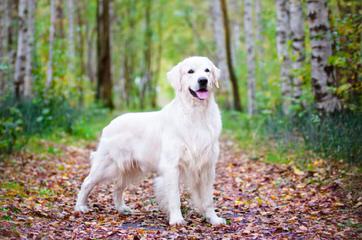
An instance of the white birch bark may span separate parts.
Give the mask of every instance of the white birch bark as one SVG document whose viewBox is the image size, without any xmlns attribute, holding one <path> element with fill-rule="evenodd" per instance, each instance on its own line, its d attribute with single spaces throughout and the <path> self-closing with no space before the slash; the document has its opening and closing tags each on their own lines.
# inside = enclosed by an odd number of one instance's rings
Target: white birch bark
<svg viewBox="0 0 362 240">
<path fill-rule="evenodd" d="M 305 55 L 305 50 L 304 19 L 302 6 L 302 2 L 299 0 L 290 0 L 290 23 L 292 43 L 292 52 L 293 56 L 292 67 L 294 73 L 292 78 L 293 86 L 293 92 L 292 96 L 294 101 L 298 101 L 298 100 L 302 94 L 302 78 L 300 75 L 295 73 L 302 68 L 304 63 Z"/>
<path fill-rule="evenodd" d="M 253 25 L 252 12 L 253 8 L 252 4 L 252 0 L 244 0 L 244 22 L 245 40 L 247 52 L 247 70 L 248 68 L 247 77 L 247 82 L 248 90 L 247 88 L 248 98 L 248 114 L 251 115 L 255 114 L 256 107 L 255 106 L 255 69 L 255 53 Z"/>
<path fill-rule="evenodd" d="M 28 26 L 27 38 L 26 55 L 26 64 L 25 75 L 24 92 L 24 96 L 29 98 L 32 94 L 32 60 L 34 40 L 34 30 L 35 32 L 34 25 L 35 1 L 36 0 L 27 0 L 28 8 L 27 24 Z"/>
<path fill-rule="evenodd" d="M 331 92 L 330 88 L 335 87 L 336 83 L 333 66 L 328 65 L 328 59 L 332 54 L 332 50 L 329 26 L 327 2 L 326 0 L 307 0 L 308 12 L 308 16 L 312 53 L 312 83 L 314 96 L 317 109 L 328 113 L 340 110 L 341 108 L 341 101 Z"/>
<path fill-rule="evenodd" d="M 256 32 L 256 39 L 258 48 L 258 54 L 257 54 L 259 58 L 258 61 L 262 61 L 261 58 L 264 52 L 263 51 L 263 36 L 262 31 L 263 33 L 262 20 L 262 9 L 261 0 L 255 0 L 255 18 L 256 28 L 255 26 Z"/>
<path fill-rule="evenodd" d="M 225 41 L 223 19 L 220 0 L 212 0 L 211 6 L 212 4 L 213 25 L 213 29 L 214 37 L 216 45 L 216 65 L 220 68 L 221 72 L 221 77 L 220 75 L 221 83 L 221 93 L 226 96 L 227 105 L 231 107 L 232 98 L 230 80 L 230 75 L 227 64 L 227 59 L 225 45 Z"/>
<path fill-rule="evenodd" d="M 287 114 L 289 110 L 290 103 L 291 97 L 291 78 L 289 70 L 291 66 L 290 58 L 288 52 L 288 41 L 290 37 L 289 13 L 288 0 L 276 0 L 277 25 L 277 47 L 278 57 L 281 63 L 280 68 L 281 87 L 282 95 L 282 108 L 284 113 Z"/>
<path fill-rule="evenodd" d="M 74 27 L 74 15 L 75 7 L 74 0 L 69 0 L 67 1 L 68 23 L 68 55 L 69 61 L 68 63 L 69 67 L 68 67 L 70 72 L 73 73 L 74 73 L 75 69 L 75 46 Z"/>
<path fill-rule="evenodd" d="M 239 19 L 241 6 L 240 5 L 240 1 L 238 0 L 232 0 L 227 2 L 231 5 L 230 6 L 231 18 L 230 17 L 231 29 L 232 29 L 231 34 L 231 39 L 232 55 L 233 63 L 236 64 L 237 62 L 237 57 L 238 50 L 240 46 L 240 24 L 241 24 Z"/>
<path fill-rule="evenodd" d="M 53 80 L 53 49 L 55 34 L 56 14 L 56 0 L 51 0 L 50 3 L 50 16 L 51 18 L 49 32 L 49 53 L 47 67 L 47 72 L 46 87 L 48 88 L 50 87 Z"/>
<path fill-rule="evenodd" d="M 7 84 L 7 67 L 9 63 L 7 52 L 8 52 L 8 30 L 10 23 L 9 14 L 7 13 L 8 9 L 8 0 L 2 0 L 4 1 L 0 1 L 0 96 L 3 96 L 6 91 Z"/>
<path fill-rule="evenodd" d="M 15 95 L 18 99 L 24 95 L 24 84 L 26 65 L 26 59 L 27 53 L 26 55 L 27 45 L 27 30 L 28 32 L 27 25 L 27 0 L 20 0 L 19 2 L 18 11 L 19 27 L 17 43 L 17 50 L 15 66 L 15 75 L 14 79 Z"/>
</svg>

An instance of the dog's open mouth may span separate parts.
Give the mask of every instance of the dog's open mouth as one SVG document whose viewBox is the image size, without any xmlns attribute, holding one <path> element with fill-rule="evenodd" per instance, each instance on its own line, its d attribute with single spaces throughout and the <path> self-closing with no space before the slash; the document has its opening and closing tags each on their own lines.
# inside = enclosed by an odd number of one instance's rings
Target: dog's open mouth
<svg viewBox="0 0 362 240">
<path fill-rule="evenodd" d="M 195 91 L 190 88 L 189 89 L 189 90 L 192 96 L 193 96 L 201 100 L 204 100 L 208 98 L 209 93 L 207 89 L 205 88 L 200 89 L 196 91 Z"/>
</svg>

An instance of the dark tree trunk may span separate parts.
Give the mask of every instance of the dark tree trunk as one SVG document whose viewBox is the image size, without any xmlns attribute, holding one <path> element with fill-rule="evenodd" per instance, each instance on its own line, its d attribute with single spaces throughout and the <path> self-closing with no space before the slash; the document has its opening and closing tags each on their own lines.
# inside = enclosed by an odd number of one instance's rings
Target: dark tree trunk
<svg viewBox="0 0 362 240">
<path fill-rule="evenodd" d="M 107 107 L 113 109 L 114 107 L 112 99 L 112 90 L 111 67 L 111 63 L 110 40 L 110 27 L 109 8 L 109 4 L 110 0 L 98 0 L 97 3 L 97 84 L 96 99 L 100 101 Z"/>
<path fill-rule="evenodd" d="M 232 86 L 233 97 L 234 109 L 238 111 L 242 111 L 242 106 L 241 106 L 239 93 L 238 88 L 238 84 L 236 76 L 233 67 L 231 50 L 230 35 L 229 27 L 228 16 L 226 1 L 224 0 L 219 0 L 221 1 L 221 5 L 223 16 L 224 31 L 225 37 L 225 44 L 227 61 L 228 69 L 229 69 L 230 79 Z"/>
</svg>

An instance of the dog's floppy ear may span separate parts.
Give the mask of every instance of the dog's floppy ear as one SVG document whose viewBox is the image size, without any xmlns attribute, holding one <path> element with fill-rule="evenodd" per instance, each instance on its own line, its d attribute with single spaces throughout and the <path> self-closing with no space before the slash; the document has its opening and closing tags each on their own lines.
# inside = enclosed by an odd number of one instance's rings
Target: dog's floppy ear
<svg viewBox="0 0 362 240">
<path fill-rule="evenodd" d="M 212 70 L 214 81 L 214 85 L 215 83 L 216 88 L 219 88 L 219 81 L 221 73 L 221 70 L 218 68 L 213 64 L 213 68 Z"/>
<path fill-rule="evenodd" d="M 167 78 L 168 80 L 171 84 L 173 88 L 177 91 L 181 91 L 181 74 L 180 63 L 175 66 L 168 72 L 167 73 Z"/>
</svg>

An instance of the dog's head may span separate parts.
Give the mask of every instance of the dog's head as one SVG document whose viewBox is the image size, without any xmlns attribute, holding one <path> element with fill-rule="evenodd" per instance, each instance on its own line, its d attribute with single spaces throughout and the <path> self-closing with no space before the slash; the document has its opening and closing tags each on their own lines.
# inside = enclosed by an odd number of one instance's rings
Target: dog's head
<svg viewBox="0 0 362 240">
<path fill-rule="evenodd" d="M 167 74 L 167 78 L 170 82 L 176 92 L 187 95 L 200 101 L 203 101 L 208 99 L 214 88 L 214 87 L 219 88 L 219 84 L 220 70 L 206 57 L 193 56 L 185 59 L 172 68 Z"/>
</svg>

